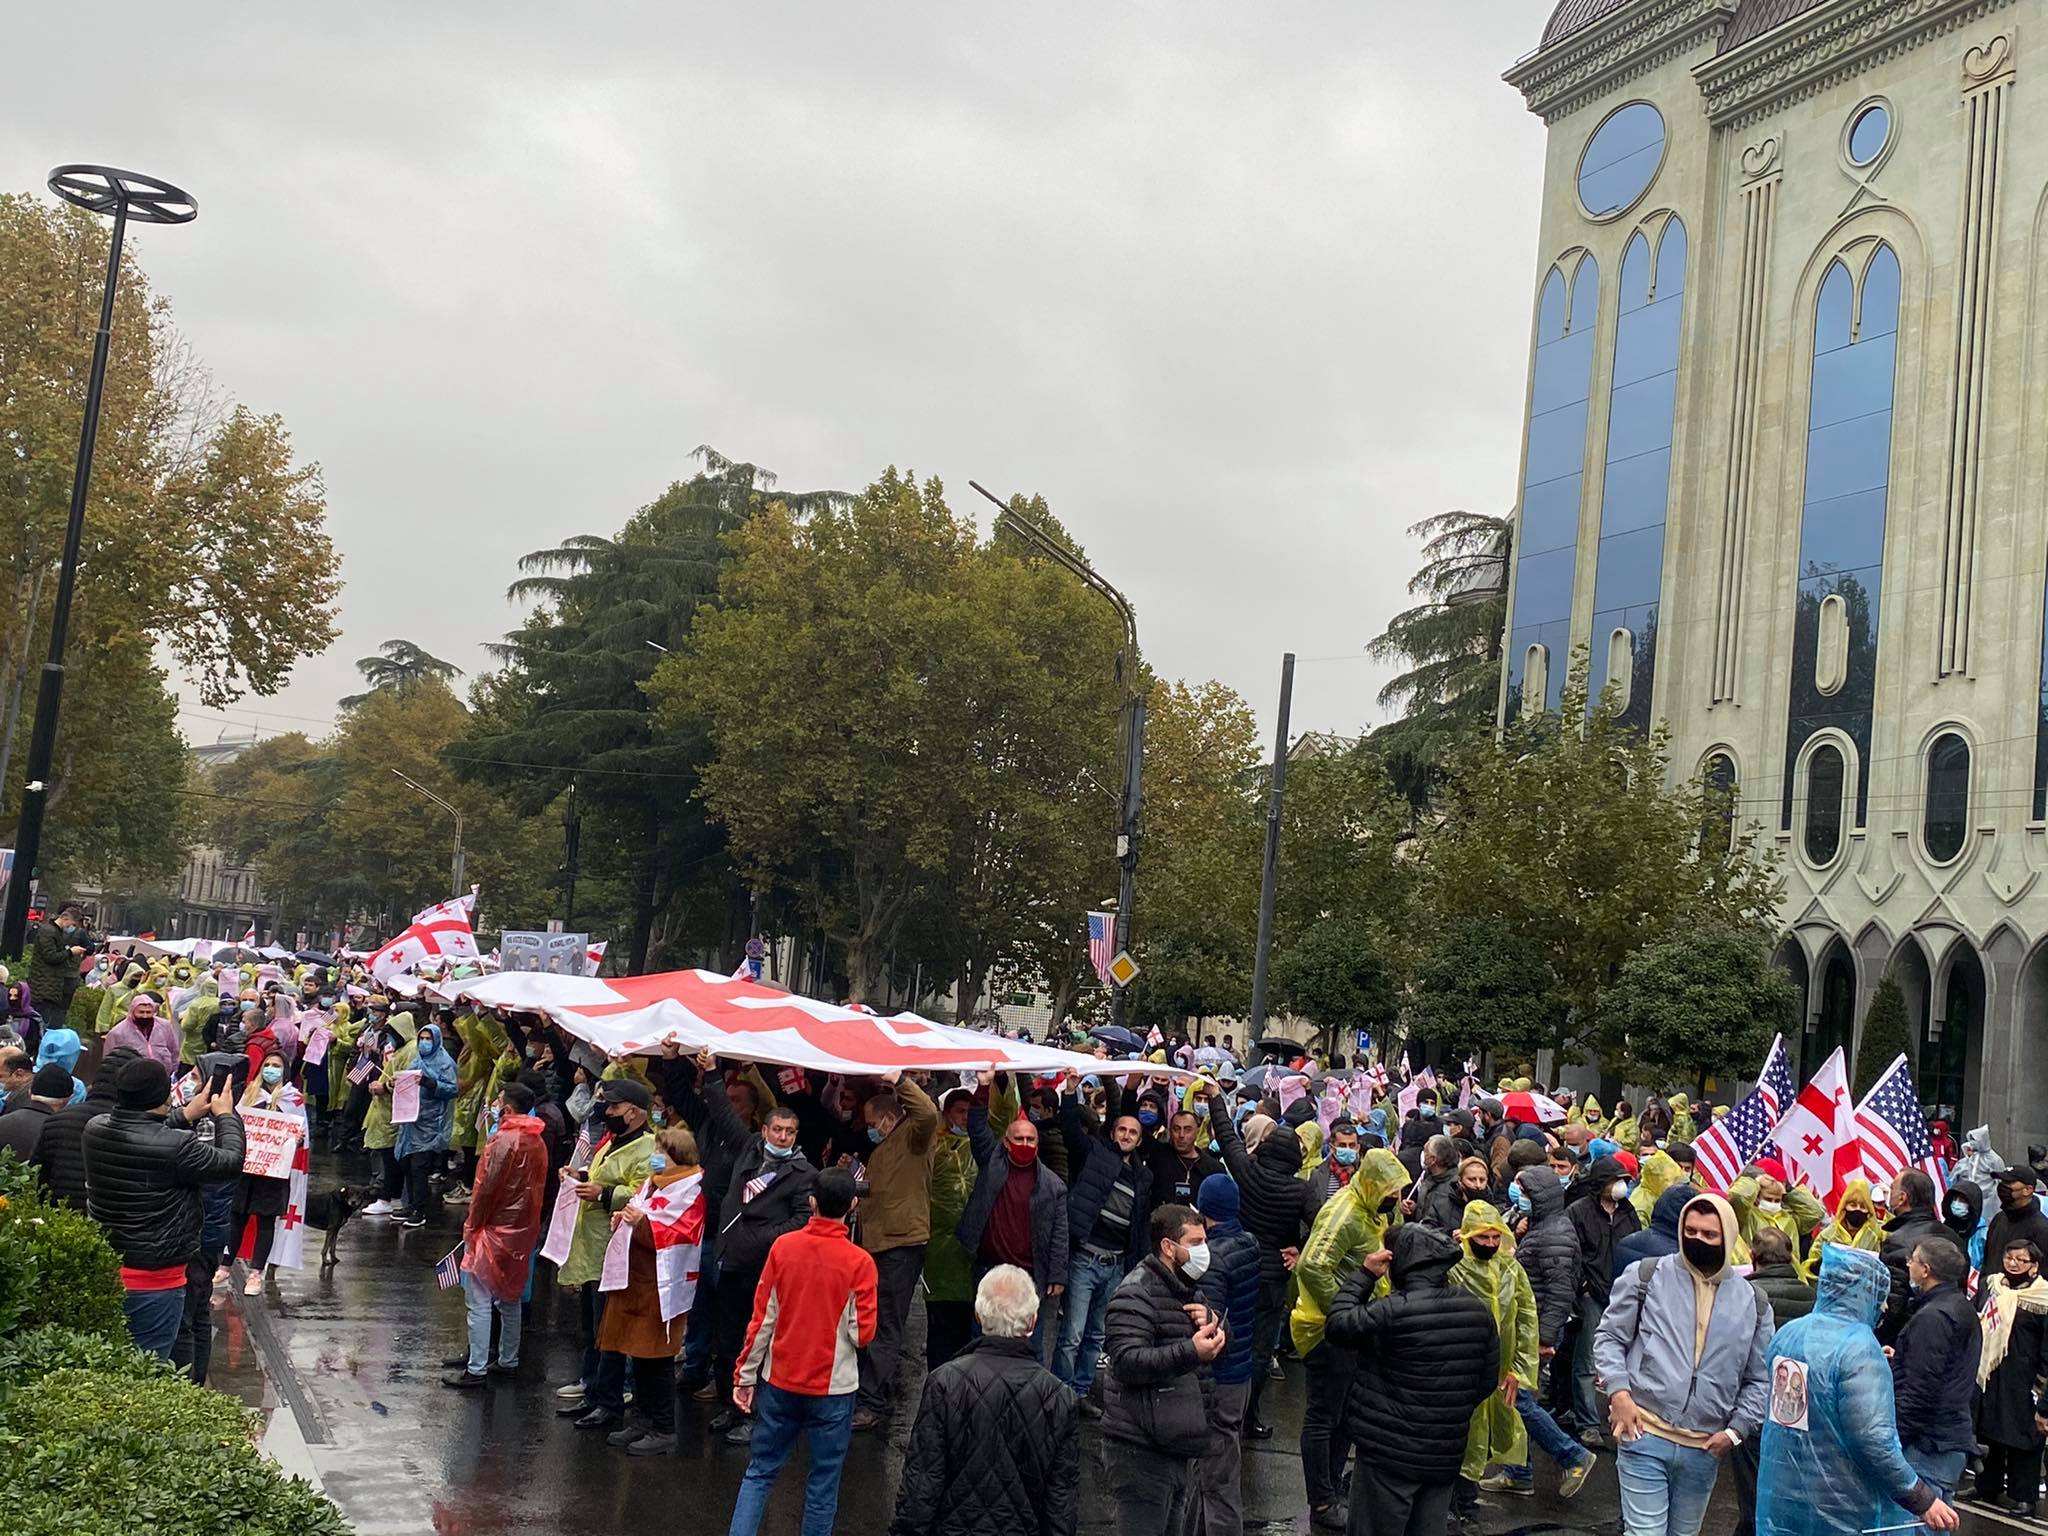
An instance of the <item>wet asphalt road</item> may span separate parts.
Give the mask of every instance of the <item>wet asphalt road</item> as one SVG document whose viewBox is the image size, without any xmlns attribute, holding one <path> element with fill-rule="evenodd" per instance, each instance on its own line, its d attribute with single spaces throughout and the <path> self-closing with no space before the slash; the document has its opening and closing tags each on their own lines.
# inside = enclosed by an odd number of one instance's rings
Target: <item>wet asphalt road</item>
<svg viewBox="0 0 2048 1536">
<path fill-rule="evenodd" d="M 388 1221 L 358 1218 L 344 1231 L 337 1270 L 282 1271 L 261 1303 L 235 1294 L 216 1309 L 214 1386 L 239 1394 L 273 1420 L 267 1443 L 289 1468 L 309 1466 L 362 1536 L 508 1536 L 512 1534 L 713 1536 L 726 1530 L 746 1453 L 702 1432 L 707 1409 L 681 1395 L 678 1453 L 666 1458 L 629 1458 L 556 1415 L 553 1388 L 576 1375 L 578 1357 L 574 1301 L 551 1284 L 537 1287 L 518 1374 L 474 1393 L 441 1387 L 441 1359 L 466 1347 L 462 1293 L 437 1291 L 431 1265 L 460 1239 L 460 1213 L 452 1209 L 422 1230 L 404 1233 Z M 1297 1447 L 1304 1373 L 1290 1364 L 1288 1381 L 1274 1384 L 1266 1399 L 1275 1437 L 1247 1444 L 1244 1475 L 1247 1531 L 1259 1534 L 1308 1531 Z M 1611 1457 L 1572 1502 L 1555 1497 L 1556 1472 L 1539 1457 L 1535 1497 L 1486 1496 L 1485 1535 L 1619 1532 L 1619 1513 Z M 845 1470 L 837 1530 L 880 1536 L 891 1517 L 908 1409 L 890 1431 L 856 1437 Z M 1115 1532 L 1114 1510 L 1099 1463 L 1100 1442 L 1090 1429 L 1081 1528 L 1088 1533 Z M 801 1452 L 786 1470 L 763 1531 L 795 1533 L 801 1510 Z M 922 1321 L 914 1313 L 902 1392 L 913 1406 L 922 1369 Z M 1732 1530 L 1735 1508 L 1725 1478 L 1703 1529 L 1710 1536 Z M 1989 1534 L 1995 1523 L 1972 1519 L 1964 1531 Z M 317 1264 L 318 1236 L 308 1235 L 308 1257 Z"/>
</svg>

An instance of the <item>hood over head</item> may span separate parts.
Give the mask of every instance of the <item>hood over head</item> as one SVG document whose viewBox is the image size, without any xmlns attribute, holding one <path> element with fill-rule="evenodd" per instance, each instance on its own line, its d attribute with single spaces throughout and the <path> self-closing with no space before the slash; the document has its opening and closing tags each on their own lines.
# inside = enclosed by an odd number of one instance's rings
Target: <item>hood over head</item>
<svg viewBox="0 0 2048 1536">
<path fill-rule="evenodd" d="M 1299 1171 L 1303 1162 L 1301 1141 L 1292 1126 L 1269 1122 L 1271 1127 L 1258 1143 L 1253 1155 L 1260 1166 L 1292 1176 Z"/>
<path fill-rule="evenodd" d="M 1217 1232 L 1228 1236 L 1242 1231 L 1240 1219 L 1240 1195 L 1237 1184 L 1228 1174 L 1218 1173 L 1205 1178 L 1197 1191 L 1197 1208 Z"/>
<path fill-rule="evenodd" d="M 1394 1153 L 1384 1148 L 1376 1148 L 1365 1151 L 1347 1189 L 1369 1209 L 1376 1210 L 1388 1198 L 1400 1198 L 1411 1182 L 1405 1167 Z"/>
<path fill-rule="evenodd" d="M 1514 1257 L 1515 1243 L 1497 1207 L 1485 1200 L 1472 1200 L 1465 1205 L 1458 1237 L 1459 1244 L 1469 1256 L 1473 1237 L 1482 1233 L 1496 1234 L 1500 1241 L 1499 1254 L 1493 1262 L 1501 1262 Z"/>
<path fill-rule="evenodd" d="M 1816 1311 L 1874 1330 L 1890 1291 L 1890 1272 L 1877 1253 L 1832 1243 L 1823 1248 L 1816 1293 Z"/>
<path fill-rule="evenodd" d="M 1875 1222 L 1879 1216 L 1872 1195 L 1872 1186 L 1867 1179 L 1858 1178 L 1845 1181 L 1844 1190 L 1836 1210 L 1836 1219 L 1838 1223 L 1846 1212 L 1857 1209 L 1864 1211 L 1871 1222 Z"/>
<path fill-rule="evenodd" d="M 1650 1227 L 1676 1241 L 1678 1237 L 1681 1217 L 1685 1207 L 1698 1192 L 1687 1185 L 1679 1185 L 1665 1190 L 1657 1199 L 1653 1207 Z"/>
<path fill-rule="evenodd" d="M 1697 1277 L 1716 1283 L 1731 1271 L 1740 1244 L 1740 1229 L 1732 1205 L 1720 1194 L 1695 1192 L 1680 1208 L 1681 1260 Z M 1695 1269 L 1684 1255 L 1681 1223 L 1687 1214 L 1702 1208 L 1712 1211 L 1719 1223 L 1725 1257 L 1719 1269 L 1707 1275 Z M 1663 1202 L 1661 1198 L 1657 1210 L 1662 1211 Z"/>
<path fill-rule="evenodd" d="M 1961 1178 L 1950 1186 L 1941 1203 L 1941 1216 L 1945 1225 L 1966 1239 L 1975 1232 L 1982 1218 L 1984 1193 L 1980 1185 L 1968 1178 Z"/>
<path fill-rule="evenodd" d="M 1660 1199 L 1665 1192 L 1675 1187 L 1689 1188 L 1688 1177 L 1683 1167 L 1665 1151 L 1657 1150 L 1641 1161 L 1639 1177 L 1640 1187 L 1649 1193 L 1654 1201 Z"/>
<path fill-rule="evenodd" d="M 1528 1200 L 1532 1223 L 1539 1223 L 1561 1212 L 1564 1208 L 1566 1193 L 1564 1183 L 1553 1170 L 1546 1166 L 1539 1165 L 1523 1169 L 1515 1178 Z"/>
<path fill-rule="evenodd" d="M 82 1042 L 77 1032 L 67 1027 L 47 1029 L 40 1038 L 35 1067 L 40 1068 L 53 1063 L 59 1065 L 67 1072 L 73 1072 L 82 1050 Z"/>
<path fill-rule="evenodd" d="M 1463 1256 L 1459 1243 L 1436 1228 L 1420 1223 L 1404 1223 L 1393 1232 L 1389 1243 L 1392 1259 L 1390 1275 L 1393 1288 L 1400 1292 L 1418 1283 L 1444 1284 L 1448 1273 Z"/>
<path fill-rule="evenodd" d="M 1962 1150 L 1966 1153 L 1984 1154 L 1992 1150 L 1988 1125 L 1983 1125 L 1972 1129 L 1966 1133 Z"/>
</svg>

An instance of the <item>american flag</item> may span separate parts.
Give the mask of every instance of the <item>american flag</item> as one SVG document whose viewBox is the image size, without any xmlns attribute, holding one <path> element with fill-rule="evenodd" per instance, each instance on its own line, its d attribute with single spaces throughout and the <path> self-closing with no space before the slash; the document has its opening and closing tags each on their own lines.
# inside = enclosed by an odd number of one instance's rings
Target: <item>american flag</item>
<svg viewBox="0 0 2048 1536">
<path fill-rule="evenodd" d="M 1115 914 L 1106 912 L 1088 912 L 1087 917 L 1089 959 L 1104 989 L 1112 989 L 1115 985 L 1108 968 L 1115 957 Z"/>
<path fill-rule="evenodd" d="M 1751 1093 L 1694 1140 L 1697 1167 L 1710 1191 L 1724 1194 L 1743 1168 L 1759 1154 L 1795 1091 L 1781 1034 L 1775 1039 L 1755 1087 Z"/>
<path fill-rule="evenodd" d="M 438 1287 L 442 1290 L 452 1289 L 460 1284 L 461 1268 L 465 1250 L 464 1244 L 459 1244 L 435 1264 L 435 1273 Z"/>
<path fill-rule="evenodd" d="M 1907 1057 L 1901 1053 L 1854 1111 L 1855 1128 L 1860 1142 L 1864 1174 L 1874 1183 L 1890 1184 L 1908 1168 L 1920 1168 L 1934 1181 L 1937 1199 L 1946 1191 L 1945 1171 L 1939 1158 L 1935 1156 Z"/>
</svg>

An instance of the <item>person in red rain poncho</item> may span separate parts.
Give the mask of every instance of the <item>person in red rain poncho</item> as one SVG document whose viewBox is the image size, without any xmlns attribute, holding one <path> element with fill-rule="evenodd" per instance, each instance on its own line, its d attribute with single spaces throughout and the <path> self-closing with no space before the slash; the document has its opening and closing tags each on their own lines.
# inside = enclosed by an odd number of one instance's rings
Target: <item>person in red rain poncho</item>
<svg viewBox="0 0 2048 1536">
<path fill-rule="evenodd" d="M 490 1370 L 510 1374 L 519 1361 L 523 1298 L 541 1228 L 549 1168 L 542 1121 L 533 1115 L 534 1097 L 530 1089 L 514 1081 L 503 1089 L 490 1113 L 494 1123 L 479 1165 L 465 1219 L 462 1284 L 468 1308 L 469 1349 L 464 1369 L 450 1370 L 442 1382 L 450 1387 L 482 1387 Z M 499 1322 L 498 1359 L 490 1362 L 493 1311 Z"/>
</svg>

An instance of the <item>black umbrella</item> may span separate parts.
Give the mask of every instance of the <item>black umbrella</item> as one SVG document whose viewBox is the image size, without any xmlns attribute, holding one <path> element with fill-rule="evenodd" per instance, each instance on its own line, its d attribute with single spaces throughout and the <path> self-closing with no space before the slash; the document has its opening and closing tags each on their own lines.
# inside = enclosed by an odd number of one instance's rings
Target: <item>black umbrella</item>
<svg viewBox="0 0 2048 1536">
<path fill-rule="evenodd" d="M 1143 1042 L 1135 1033 L 1119 1026 L 1098 1026 L 1089 1031 L 1094 1039 L 1114 1049 L 1120 1049 L 1135 1053 L 1143 1053 Z"/>
<path fill-rule="evenodd" d="M 1252 1043 L 1251 1052 L 1256 1056 L 1262 1053 L 1275 1060 L 1290 1060 L 1297 1056 L 1305 1056 L 1309 1053 L 1297 1042 L 1281 1037 L 1268 1036 Z"/>
<path fill-rule="evenodd" d="M 335 964 L 334 956 L 322 952 L 307 950 L 302 950 L 295 953 L 295 958 L 300 962 L 313 965 L 331 966 Z"/>
</svg>

